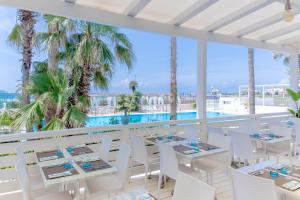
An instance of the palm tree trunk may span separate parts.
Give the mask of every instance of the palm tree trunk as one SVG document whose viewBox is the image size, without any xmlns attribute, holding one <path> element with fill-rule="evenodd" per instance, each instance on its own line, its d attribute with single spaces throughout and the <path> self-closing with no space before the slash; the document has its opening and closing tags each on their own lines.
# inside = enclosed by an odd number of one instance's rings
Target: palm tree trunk
<svg viewBox="0 0 300 200">
<path fill-rule="evenodd" d="M 177 110 L 177 51 L 176 53 L 177 48 L 177 44 L 176 37 L 171 37 L 171 83 L 170 102 L 170 108 L 171 106 L 170 119 L 172 120 L 176 120 L 177 116 L 176 114 Z"/>
<path fill-rule="evenodd" d="M 255 82 L 254 65 L 254 52 L 253 48 L 248 48 L 248 62 L 249 80 L 248 92 L 249 102 L 249 114 L 255 114 Z"/>
<path fill-rule="evenodd" d="M 52 39 L 50 43 L 48 49 L 48 71 L 51 73 L 55 73 L 58 66 L 58 61 L 57 57 L 59 49 L 59 42 L 56 40 L 58 39 Z M 46 117 L 46 122 L 49 122 L 56 114 L 57 116 L 56 106 L 52 104 L 54 103 L 49 103 L 47 109 Z M 48 24 L 48 32 L 51 33 L 57 33 L 58 31 L 58 25 L 54 24 Z"/>
<path fill-rule="evenodd" d="M 33 38 L 35 33 L 34 28 L 34 27 L 36 23 L 35 15 L 33 12 L 25 10 L 18 10 L 18 13 L 20 21 L 22 38 L 23 38 L 22 43 L 22 90 L 23 104 L 25 105 L 30 103 L 30 98 L 28 92 L 26 88 L 29 83 L 29 77 L 33 54 Z"/>
<path fill-rule="evenodd" d="M 90 80 L 91 74 L 91 68 L 89 63 L 85 62 L 83 66 L 82 72 L 79 80 L 77 92 L 78 97 L 86 97 L 84 98 L 89 99 L 89 92 L 91 84 L 90 85 L 91 78 Z M 87 113 L 87 108 L 84 108 L 82 111 L 82 112 Z M 88 107 L 88 106 L 89 105 L 85 106 Z"/>
<path fill-rule="evenodd" d="M 58 64 L 58 61 L 57 57 L 59 49 L 59 41 L 56 39 L 52 40 L 51 40 L 48 51 L 48 70 L 51 72 L 55 72 Z M 48 32 L 51 33 L 58 33 L 58 25 L 56 24 L 48 24 Z"/>
</svg>

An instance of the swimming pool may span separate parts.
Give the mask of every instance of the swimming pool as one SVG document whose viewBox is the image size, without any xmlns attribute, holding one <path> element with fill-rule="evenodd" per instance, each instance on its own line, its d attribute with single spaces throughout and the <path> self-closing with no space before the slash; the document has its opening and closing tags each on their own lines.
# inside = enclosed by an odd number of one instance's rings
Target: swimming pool
<svg viewBox="0 0 300 200">
<path fill-rule="evenodd" d="M 131 124 L 147 122 L 166 121 L 170 120 L 170 113 L 144 113 L 142 114 L 131 114 L 129 117 L 129 123 Z M 113 125 L 120 124 L 122 123 L 122 119 L 123 115 L 115 115 L 111 116 L 89 116 L 86 122 L 86 127 L 103 126 Z M 179 120 L 196 119 L 196 112 L 178 112 L 177 115 L 177 119 Z M 209 117 L 230 116 L 231 115 L 227 114 L 216 112 L 207 112 L 207 117 Z"/>
</svg>

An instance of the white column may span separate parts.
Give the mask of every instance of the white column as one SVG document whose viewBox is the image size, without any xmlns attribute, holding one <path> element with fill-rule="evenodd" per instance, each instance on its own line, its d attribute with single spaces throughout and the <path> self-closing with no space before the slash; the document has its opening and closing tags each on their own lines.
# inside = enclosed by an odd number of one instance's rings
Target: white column
<svg viewBox="0 0 300 200">
<path fill-rule="evenodd" d="M 197 116 L 202 122 L 204 129 L 203 127 L 202 133 L 203 133 L 202 137 L 205 139 L 207 138 L 206 129 L 206 93 L 207 71 L 207 41 L 198 40 L 197 51 L 197 100 L 196 98 L 197 104 Z"/>
<path fill-rule="evenodd" d="M 299 68 L 298 55 L 296 54 L 292 54 L 290 55 L 289 66 L 289 88 L 295 91 L 298 91 L 299 72 Z M 293 109 L 295 108 L 295 105 L 291 98 L 289 100 L 289 107 Z"/>
<path fill-rule="evenodd" d="M 263 84 L 262 89 L 262 94 L 263 106 L 265 106 L 265 86 Z"/>
</svg>

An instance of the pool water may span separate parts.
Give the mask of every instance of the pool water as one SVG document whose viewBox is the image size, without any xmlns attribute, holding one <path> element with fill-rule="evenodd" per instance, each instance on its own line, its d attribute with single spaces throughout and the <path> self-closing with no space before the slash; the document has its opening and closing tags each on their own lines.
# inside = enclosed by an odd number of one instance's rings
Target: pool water
<svg viewBox="0 0 300 200">
<path fill-rule="evenodd" d="M 170 113 L 144 113 L 142 114 L 131 114 L 129 117 L 129 123 L 131 124 L 147 122 L 167 121 L 170 120 Z M 86 127 L 103 126 L 121 124 L 122 122 L 123 115 L 115 115 L 111 116 L 102 116 L 88 117 L 87 121 L 86 122 Z M 196 119 L 196 112 L 178 112 L 177 115 L 177 119 L 180 120 Z M 207 112 L 207 117 L 212 117 L 229 116 L 229 114 L 227 114 L 216 112 Z"/>
</svg>

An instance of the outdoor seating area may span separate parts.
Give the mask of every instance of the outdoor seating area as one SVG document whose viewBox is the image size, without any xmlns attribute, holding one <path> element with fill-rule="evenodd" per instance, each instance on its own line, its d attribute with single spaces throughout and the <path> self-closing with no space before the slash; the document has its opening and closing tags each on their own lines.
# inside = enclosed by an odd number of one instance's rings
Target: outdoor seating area
<svg viewBox="0 0 300 200">
<path fill-rule="evenodd" d="M 6 173 L 15 172 L 16 181 L 3 183 L 1 190 L 12 190 L 1 194 L 1 199 L 130 199 L 191 199 L 197 199 L 200 194 L 202 199 L 212 200 L 221 199 L 299 199 L 300 177 L 298 172 L 300 168 L 299 145 L 300 124 L 298 120 L 292 118 L 288 115 L 275 116 L 256 116 L 256 118 L 243 118 L 233 121 L 229 120 L 225 122 L 211 121 L 206 127 L 208 135 L 208 140 L 203 138 L 203 126 L 197 121 L 170 121 L 167 128 L 164 123 L 141 126 L 135 125 L 129 125 L 128 129 L 119 130 L 115 128 L 92 128 L 86 133 L 79 129 L 65 134 L 61 137 L 50 137 L 46 134 L 42 137 L 35 134 L 25 134 L 21 136 L 23 142 L 1 144 L 1 149 L 6 149 L 7 152 L 14 149 L 16 156 L 5 158 L 10 162 L 17 162 L 14 170 L 7 169 Z M 15 136 L 8 136 L 6 142 L 13 140 Z M 56 136 L 62 135 L 57 131 Z"/>
<path fill-rule="evenodd" d="M 49 43 L 49 49 L 57 47 L 55 55 L 50 56 L 51 51 L 46 52 L 53 60 L 54 70 L 50 66 L 51 62 L 44 63 L 47 67 L 40 67 L 28 72 L 27 82 L 23 78 L 22 105 L 11 110 L 3 109 L 7 122 L 0 125 L 10 129 L 0 136 L 0 200 L 182 200 L 300 200 L 300 93 L 299 89 L 300 29 L 300 0 L 188 0 L 181 1 L 165 0 L 0 0 L 0 5 L 63 17 L 59 19 L 61 24 L 67 24 L 70 18 L 75 25 L 81 23 L 82 27 L 75 32 L 57 29 L 59 36 L 66 40 L 64 45 Z M 155 105 L 147 102 L 140 109 L 142 94 L 137 90 L 138 84 L 136 80 L 132 81 L 126 94 L 108 94 L 104 101 L 101 95 L 94 94 L 94 110 L 89 98 L 94 86 L 106 90 L 114 73 L 114 65 L 119 62 L 131 70 L 134 57 L 131 44 L 126 35 L 109 26 L 155 33 L 175 37 L 183 37 L 193 40 L 196 52 L 195 95 L 187 95 L 188 104 L 177 106 L 178 97 L 177 92 L 176 72 L 172 67 L 177 58 L 171 49 L 170 91 L 167 107 L 162 96 Z M 249 83 L 243 97 L 247 98 L 245 105 L 238 102 L 237 97 L 223 98 L 223 105 L 230 104 L 236 115 L 221 113 L 209 113 L 207 102 L 208 86 L 207 82 L 208 70 L 208 41 L 242 46 L 248 49 L 248 63 L 254 65 L 253 48 L 268 50 L 274 53 L 280 52 L 286 59 L 287 84 L 280 90 L 282 97 L 282 107 L 268 107 L 274 112 L 261 114 L 262 109 L 256 113 L 254 69 L 249 69 Z M 268 97 L 263 86 L 262 99 L 275 95 L 274 86 Z M 221 98 L 222 93 L 218 91 L 218 96 L 211 94 L 211 102 Z M 145 74 L 155 80 L 159 73 L 158 69 L 155 74 Z M 228 72 L 239 77 L 239 70 Z M 191 113 L 179 112 L 182 110 L 193 109 Z M 150 41 L 157 44 L 155 51 L 159 49 L 160 42 Z M 101 126 L 96 122 L 102 117 Z M 114 47 L 107 47 L 108 43 L 113 43 Z M 287 103 L 289 108 L 284 112 L 275 112 L 285 110 Z M 183 118 L 188 114 L 195 118 Z M 216 69 L 208 73 L 218 73 Z M 191 75 L 181 79 L 191 79 Z M 58 61 L 56 57 L 64 57 Z M 241 113 L 239 107 L 244 108 Z M 46 19 L 52 18 L 46 15 Z M 96 102 L 98 95 L 100 100 Z"/>
</svg>

